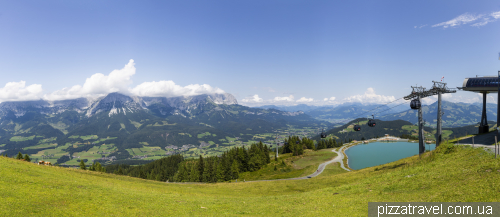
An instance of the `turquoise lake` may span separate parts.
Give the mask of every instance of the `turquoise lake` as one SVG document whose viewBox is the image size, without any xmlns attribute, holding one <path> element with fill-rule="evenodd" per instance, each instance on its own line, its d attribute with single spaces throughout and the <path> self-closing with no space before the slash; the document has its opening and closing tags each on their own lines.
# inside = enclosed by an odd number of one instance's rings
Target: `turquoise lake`
<svg viewBox="0 0 500 217">
<path fill-rule="evenodd" d="M 418 143 L 402 142 L 375 142 L 367 144 L 360 144 L 350 148 L 345 151 L 345 152 L 348 157 L 348 164 L 351 169 L 357 170 L 369 167 L 375 166 L 392 162 L 418 154 L 419 150 Z M 426 150 L 435 150 L 435 144 L 425 144 Z"/>
</svg>

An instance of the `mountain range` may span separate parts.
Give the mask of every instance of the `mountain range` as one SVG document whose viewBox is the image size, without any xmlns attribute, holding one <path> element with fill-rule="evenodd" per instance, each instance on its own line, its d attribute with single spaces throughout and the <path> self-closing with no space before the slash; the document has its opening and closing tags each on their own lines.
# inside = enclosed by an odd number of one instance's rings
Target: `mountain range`
<svg viewBox="0 0 500 217">
<path fill-rule="evenodd" d="M 482 109 L 482 104 L 455 103 L 446 101 L 442 101 L 442 110 L 444 113 L 442 116 L 442 126 L 450 128 L 455 127 L 460 127 L 470 125 L 474 125 L 481 121 Z M 382 120 L 403 120 L 408 121 L 414 124 L 418 122 L 418 110 L 409 109 L 402 112 L 384 115 L 379 118 Z M 427 126 L 436 127 L 437 123 L 437 111 L 438 101 L 430 105 L 423 105 L 422 108 L 423 118 L 425 121 Z M 497 105 L 488 103 L 486 106 L 487 121 L 491 121 L 496 122 L 497 112 L 496 113 Z"/>
<path fill-rule="evenodd" d="M 309 106 L 305 105 L 291 106 L 286 107 L 282 106 L 262 106 L 259 108 L 270 108 L 285 111 L 302 111 L 306 114 L 319 120 L 327 120 L 334 123 L 338 123 L 342 124 L 357 118 L 371 118 L 371 114 L 375 114 L 375 118 L 386 121 L 395 120 L 404 120 L 416 125 L 418 118 L 418 111 L 410 109 L 408 104 L 396 104 L 396 105 L 349 103 L 345 103 L 334 107 L 330 106 Z M 446 101 L 442 101 L 442 111 L 444 112 L 442 126 L 450 128 L 456 127 L 460 127 L 477 124 L 481 120 L 482 108 L 482 103 L 475 103 L 471 104 L 465 103 L 455 103 Z M 426 122 L 426 126 L 436 127 L 437 123 L 437 101 L 429 105 L 422 105 L 423 118 Z M 496 122 L 497 108 L 497 104 L 487 103 L 486 110 L 487 116 L 487 120 Z"/>
<path fill-rule="evenodd" d="M 184 150 L 194 147 L 221 144 L 230 140 L 248 141 L 252 140 L 254 135 L 260 133 L 272 133 L 279 129 L 286 129 L 292 126 L 300 128 L 306 127 L 317 128 L 328 123 L 319 121 L 301 112 L 288 112 L 271 109 L 252 108 L 240 105 L 231 94 L 208 94 L 185 97 L 149 97 L 129 96 L 118 93 L 112 93 L 97 99 L 80 98 L 71 100 L 51 101 L 40 100 L 36 101 L 4 102 L 0 103 L 0 149 L 10 155 L 15 154 L 19 151 L 25 153 L 36 154 L 56 158 L 62 155 L 67 155 L 70 159 L 73 153 L 89 152 L 90 154 L 105 153 L 103 157 L 109 158 L 124 159 L 132 157 L 134 151 L 138 152 L 144 149 L 160 149 L 167 150 L 168 146 L 175 150 L 185 146 Z M 104 147 L 108 149 L 98 151 Z M 55 151 L 59 154 L 50 154 Z"/>
</svg>

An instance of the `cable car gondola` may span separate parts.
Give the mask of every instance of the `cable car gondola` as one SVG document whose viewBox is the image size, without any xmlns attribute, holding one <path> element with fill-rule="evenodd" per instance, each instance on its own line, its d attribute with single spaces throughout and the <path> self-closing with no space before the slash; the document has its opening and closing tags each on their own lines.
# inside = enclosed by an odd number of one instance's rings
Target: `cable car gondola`
<svg viewBox="0 0 500 217">
<path fill-rule="evenodd" d="M 415 99 L 411 101 L 410 105 L 411 109 L 419 109 L 421 108 L 421 104 L 420 100 L 416 99 Z"/>
<path fill-rule="evenodd" d="M 372 119 L 369 119 L 368 123 L 366 124 L 370 127 L 374 127 L 376 124 L 375 119 L 374 121 L 374 117 L 372 114 Z"/>
<path fill-rule="evenodd" d="M 356 131 L 360 131 L 361 129 L 360 125 L 359 127 L 359 121 L 358 124 L 354 125 L 353 130 Z"/>
<path fill-rule="evenodd" d="M 326 138 L 326 133 L 325 135 L 324 130 L 322 130 L 321 137 L 322 138 Z"/>
</svg>

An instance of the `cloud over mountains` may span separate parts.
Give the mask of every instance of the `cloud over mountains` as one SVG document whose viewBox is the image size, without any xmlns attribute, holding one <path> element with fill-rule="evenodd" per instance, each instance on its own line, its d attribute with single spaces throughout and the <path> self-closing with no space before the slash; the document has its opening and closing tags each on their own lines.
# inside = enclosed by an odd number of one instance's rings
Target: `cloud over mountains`
<svg viewBox="0 0 500 217">
<path fill-rule="evenodd" d="M 135 63 L 132 58 L 122 69 L 115 69 L 107 75 L 100 73 L 94 74 L 85 80 L 84 85 L 76 85 L 58 90 L 51 93 L 44 93 L 41 84 L 34 84 L 27 86 L 25 81 L 7 83 L 3 88 L 0 88 L 0 102 L 7 101 L 14 101 L 37 100 L 42 99 L 51 101 L 58 100 L 73 99 L 83 97 L 96 98 L 114 92 L 119 92 L 127 95 L 150 96 L 162 96 L 167 97 L 200 95 L 201 94 L 226 93 L 222 89 L 205 84 L 192 84 L 185 86 L 181 86 L 176 84 L 170 80 L 155 81 L 142 83 L 132 88 L 132 78 L 136 73 Z"/>
</svg>

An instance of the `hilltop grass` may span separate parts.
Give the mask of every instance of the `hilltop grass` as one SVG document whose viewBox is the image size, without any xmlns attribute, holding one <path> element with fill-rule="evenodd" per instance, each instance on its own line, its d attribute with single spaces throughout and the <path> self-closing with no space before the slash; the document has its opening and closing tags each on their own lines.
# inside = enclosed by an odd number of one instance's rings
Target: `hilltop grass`
<svg viewBox="0 0 500 217">
<path fill-rule="evenodd" d="M 0 156 L 0 199 L 0 216 L 179 216 L 218 216 L 222 215 L 283 216 L 367 216 L 368 202 L 390 201 L 395 202 L 499 202 L 500 186 L 496 185 L 500 180 L 500 159 L 495 159 L 493 155 L 479 148 L 476 149 L 444 143 L 432 152 L 425 153 L 421 158 L 414 156 L 391 163 L 356 171 L 337 174 L 325 174 L 311 179 L 261 182 L 249 182 L 206 184 L 183 184 L 163 183 L 124 176 L 55 167 L 40 166 Z"/>
</svg>

